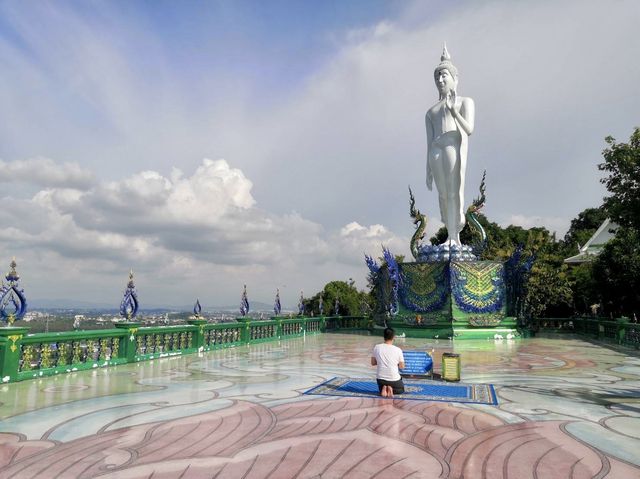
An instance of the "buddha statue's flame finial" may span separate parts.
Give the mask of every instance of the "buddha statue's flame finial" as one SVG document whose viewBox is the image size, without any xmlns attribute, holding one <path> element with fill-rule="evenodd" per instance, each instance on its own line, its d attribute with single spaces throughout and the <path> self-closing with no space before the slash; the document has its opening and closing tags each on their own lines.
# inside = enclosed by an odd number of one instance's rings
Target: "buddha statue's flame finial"
<svg viewBox="0 0 640 479">
<path fill-rule="evenodd" d="M 446 46 L 446 42 L 447 41 L 443 42 L 443 51 L 441 57 L 441 61 L 450 60 L 451 58 Z"/>
<path fill-rule="evenodd" d="M 445 41 L 443 44 L 443 49 L 441 57 L 441 60 L 439 64 L 436 68 L 434 72 L 435 77 L 439 71 L 443 69 L 448 70 L 453 77 L 457 77 L 458 73 L 457 69 L 451 61 L 451 57 L 449 53 Z"/>
</svg>

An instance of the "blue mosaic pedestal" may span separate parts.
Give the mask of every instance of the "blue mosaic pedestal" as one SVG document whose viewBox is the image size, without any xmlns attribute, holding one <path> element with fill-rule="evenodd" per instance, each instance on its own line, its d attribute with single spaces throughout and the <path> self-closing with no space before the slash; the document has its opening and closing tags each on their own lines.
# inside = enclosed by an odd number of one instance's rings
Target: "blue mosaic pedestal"
<svg viewBox="0 0 640 479">
<path fill-rule="evenodd" d="M 398 312 L 388 323 L 398 331 L 412 337 L 447 338 L 482 338 L 500 336 L 504 338 L 518 335 L 515 319 L 506 316 L 506 295 L 504 263 L 489 261 L 437 261 L 433 262 L 399 263 L 399 268 L 401 280 L 398 291 L 399 306 Z"/>
</svg>

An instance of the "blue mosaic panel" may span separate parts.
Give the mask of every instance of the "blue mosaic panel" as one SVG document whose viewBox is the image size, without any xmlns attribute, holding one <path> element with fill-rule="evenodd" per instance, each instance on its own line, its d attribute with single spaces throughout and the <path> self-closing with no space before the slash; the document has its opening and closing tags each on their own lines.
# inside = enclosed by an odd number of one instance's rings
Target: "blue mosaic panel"
<svg viewBox="0 0 640 479">
<path fill-rule="evenodd" d="M 441 310 L 446 303 L 449 293 L 449 285 L 448 262 L 441 262 L 439 263 L 401 263 L 400 268 L 401 280 L 400 299 L 404 307 L 412 311 L 419 313 L 428 313 Z"/>
<path fill-rule="evenodd" d="M 451 289 L 457 307 L 462 311 L 469 313 L 494 313 L 499 311 L 504 307 L 505 296 L 504 266 L 499 262 L 451 262 Z"/>
</svg>

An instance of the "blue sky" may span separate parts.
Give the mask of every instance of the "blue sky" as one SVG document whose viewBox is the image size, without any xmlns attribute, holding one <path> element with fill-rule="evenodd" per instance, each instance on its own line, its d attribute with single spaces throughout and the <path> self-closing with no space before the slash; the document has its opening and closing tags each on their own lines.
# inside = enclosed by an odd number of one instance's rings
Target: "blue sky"
<svg viewBox="0 0 640 479">
<path fill-rule="evenodd" d="M 298 87 L 338 50 L 346 32 L 374 24 L 394 12 L 399 4 L 391 1 L 309 2 L 283 1 L 180 1 L 121 1 L 99 2 L 62 1 L 25 4 L 21 2 L 1 2 L 0 33 L 4 44 L 19 51 L 36 67 L 43 67 L 51 61 L 41 42 L 53 48 L 76 48 L 84 36 L 97 35 L 127 61 L 127 70 L 142 77 L 162 76 L 169 70 L 174 73 L 170 80 L 177 81 L 187 100 L 197 102 L 198 98 L 189 91 L 189 85 L 200 84 L 206 78 L 222 78 L 236 85 L 240 83 L 251 89 L 249 100 L 258 104 L 277 101 L 278 96 Z M 64 85 L 66 78 L 56 77 L 54 68 L 50 79 L 61 83 L 55 96 L 66 96 L 69 85 Z"/>
<path fill-rule="evenodd" d="M 183 71 L 181 79 L 187 84 L 199 77 L 224 74 L 239 79 L 251 77 L 259 81 L 254 84 L 257 88 L 254 100 L 260 101 L 261 94 L 271 94 L 297 86 L 321 64 L 329 59 L 344 31 L 355 28 L 363 28 L 394 12 L 394 2 L 370 1 L 338 2 L 310 2 L 278 1 L 271 2 L 239 1 L 208 2 L 194 1 L 172 2 L 168 1 L 120 2 L 102 3 L 111 10 L 108 16 L 115 20 L 109 31 L 127 40 L 129 27 L 118 25 L 118 20 L 126 15 L 128 24 L 154 32 L 161 43 L 162 51 L 169 67 Z M 144 46 L 123 45 L 141 60 L 140 68 L 145 69 Z M 85 8 L 82 15 L 94 20 L 97 14 L 93 8 Z"/>
<path fill-rule="evenodd" d="M 183 1 L 38 2 L 0 1 L 0 180 L 2 191 L 0 250 L 7 263 L 16 255 L 28 293 L 37 298 L 63 298 L 79 294 L 88 300 L 117 302 L 130 267 L 135 271 L 143 300 L 153 304 L 187 304 L 197 295 L 206 305 L 235 303 L 245 282 L 253 299 L 270 302 L 279 286 L 284 304 L 296 304 L 300 289 L 312 295 L 328 280 L 353 278 L 364 288 L 363 253 L 378 254 L 382 243 L 405 255 L 413 228 L 407 214 L 407 184 L 412 185 L 419 208 L 429 216 L 429 234 L 439 228 L 436 194 L 425 190 L 424 112 L 438 99 L 432 75 L 445 39 L 460 74 L 460 94 L 474 98 L 477 110 L 476 131 L 470 141 L 466 199 L 474 197 L 483 169 L 487 169 L 487 215 L 499 224 L 543 225 L 561 235 L 581 209 L 598 205 L 604 193 L 597 168 L 607 134 L 624 141 L 639 122 L 640 96 L 633 94 L 640 78 L 640 49 L 635 32 L 640 20 L 640 6 L 634 0 L 610 2 L 568 0 L 531 2 L 343 1 L 339 2 Z"/>
</svg>

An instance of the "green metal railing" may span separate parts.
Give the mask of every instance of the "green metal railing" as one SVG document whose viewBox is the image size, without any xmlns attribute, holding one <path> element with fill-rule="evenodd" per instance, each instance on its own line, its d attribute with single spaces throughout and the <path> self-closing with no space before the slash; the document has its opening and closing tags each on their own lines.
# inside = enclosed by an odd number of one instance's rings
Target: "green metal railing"
<svg viewBox="0 0 640 479">
<path fill-rule="evenodd" d="M 0 328 L 0 384 L 47 376 L 198 352 L 202 352 L 332 331 L 360 331 L 372 328 L 372 319 L 360 316 L 329 317 L 317 317 L 275 318 L 265 321 L 240 320 L 233 323 L 210 324 L 203 320 L 194 320 L 185 325 L 145 327 L 138 323 L 117 323 L 114 329 L 28 334 L 29 327 Z M 534 321 L 534 330 L 575 333 L 600 340 L 640 349 L 640 324 L 631 323 L 625 318 L 614 320 L 602 318 L 539 318 Z"/>
<path fill-rule="evenodd" d="M 368 330 L 374 327 L 372 318 L 361 316 L 335 316 L 326 318 L 326 330 Z"/>
<path fill-rule="evenodd" d="M 599 340 L 610 342 L 629 347 L 640 349 L 640 324 L 636 323 L 632 323 L 626 318 L 621 318 L 613 320 L 605 318 L 539 318 L 534 321 L 534 326 L 537 331 L 549 331 L 563 333 L 574 333 L 587 336 Z"/>
<path fill-rule="evenodd" d="M 100 331 L 80 331 L 57 333 L 45 333 L 29 335 L 25 335 L 15 343 L 17 358 L 16 368 L 11 371 L 2 370 L 2 378 L 15 376 L 17 380 L 33 378 L 45 375 L 49 375 L 120 364 L 127 362 L 122 355 L 121 344 L 127 333 L 117 329 Z"/>
<path fill-rule="evenodd" d="M 205 351 L 313 334 L 327 331 L 327 317 L 299 317 L 286 319 L 277 317 L 266 321 L 240 320 L 234 323 L 209 324 L 204 320 L 193 320 L 184 325 L 148 327 L 133 322 L 117 323 L 115 329 L 29 334 L 27 327 L 0 328 L 0 383 L 5 383 L 58 374 Z M 333 322 L 330 329 L 340 328 L 340 318 L 331 318 Z M 343 324 L 350 325 L 353 320 L 347 319 Z"/>
</svg>

